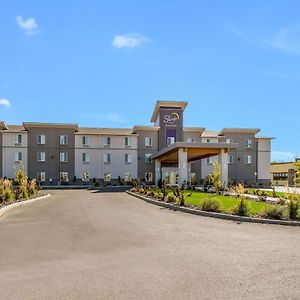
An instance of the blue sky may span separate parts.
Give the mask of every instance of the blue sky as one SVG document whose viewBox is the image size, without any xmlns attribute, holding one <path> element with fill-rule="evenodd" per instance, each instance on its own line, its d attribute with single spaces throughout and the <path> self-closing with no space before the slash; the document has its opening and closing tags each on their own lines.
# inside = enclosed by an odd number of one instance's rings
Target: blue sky
<svg viewBox="0 0 300 300">
<path fill-rule="evenodd" d="M 299 120 L 300 98 L 300 1 L 229 1 L 125 1 L 28 1 L 0 0 L 0 119 L 12 125 L 23 121 L 50 122 L 75 122 L 82 126 L 115 127 L 128 127 L 139 124 L 149 124 L 153 107 L 157 99 L 185 100 L 189 102 L 185 115 L 185 126 L 202 126 L 213 131 L 225 127 L 257 127 L 262 129 L 261 135 L 276 137 L 273 143 L 273 158 L 281 161 L 290 160 L 296 155 L 300 156 L 300 124 Z"/>
</svg>

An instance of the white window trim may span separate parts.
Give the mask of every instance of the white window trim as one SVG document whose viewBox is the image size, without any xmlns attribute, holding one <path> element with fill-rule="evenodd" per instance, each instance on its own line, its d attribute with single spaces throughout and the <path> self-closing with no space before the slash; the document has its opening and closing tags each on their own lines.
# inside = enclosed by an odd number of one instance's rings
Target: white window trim
<svg viewBox="0 0 300 300">
<path fill-rule="evenodd" d="M 111 160 L 111 156 L 110 153 L 105 153 L 104 152 L 103 157 L 104 164 L 110 164 Z"/>
<path fill-rule="evenodd" d="M 153 182 L 153 173 L 151 172 L 145 172 L 145 178 L 146 182 Z M 148 178 L 147 174 L 151 175 L 150 176 L 150 180 L 147 180 L 147 176 Z"/>
<path fill-rule="evenodd" d="M 68 145 L 68 136 L 66 135 L 60 135 L 59 137 L 59 141 L 60 145 Z"/>
<path fill-rule="evenodd" d="M 60 172 L 60 181 L 65 181 L 65 182 L 69 181 L 68 172 Z M 65 179 L 61 178 L 63 177 L 67 177 Z M 65 175 L 67 176 L 62 176 Z"/>
<path fill-rule="evenodd" d="M 252 147 L 252 140 L 250 139 L 246 139 L 245 142 L 245 148 L 247 149 L 251 149 Z"/>
<path fill-rule="evenodd" d="M 148 147 L 152 147 L 153 143 L 152 144 L 153 140 L 152 142 L 152 137 L 145 137 L 145 146 Z"/>
<path fill-rule="evenodd" d="M 19 151 L 17 152 L 15 152 L 15 162 L 21 162 L 23 158 L 23 153 Z"/>
<path fill-rule="evenodd" d="M 39 172 L 38 171 L 37 176 L 38 181 L 43 182 L 47 181 L 46 180 L 46 172 L 45 172 L 41 171 L 43 172 Z M 43 177 L 42 175 L 43 173 Z"/>
<path fill-rule="evenodd" d="M 14 144 L 19 145 L 23 144 L 22 143 L 22 139 L 23 140 L 22 134 L 17 133 L 15 136 L 15 139 Z M 20 140 L 19 142 L 19 138 L 20 136 Z"/>
<path fill-rule="evenodd" d="M 90 144 L 90 140 L 89 136 L 84 135 L 83 137 L 82 135 L 82 145 L 85 146 L 89 146 Z"/>
<path fill-rule="evenodd" d="M 148 163 L 152 163 L 152 155 L 153 157 L 152 153 L 145 153 L 145 163 L 150 164 Z M 148 156 L 150 157 L 147 157 Z"/>
<path fill-rule="evenodd" d="M 249 165 L 252 164 L 252 156 L 250 155 L 245 155 L 245 164 Z M 250 158 L 250 160 L 247 159 Z"/>
<path fill-rule="evenodd" d="M 82 155 L 82 162 L 85 163 L 89 163 L 90 161 L 90 154 L 86 152 L 83 152 Z"/>
<path fill-rule="evenodd" d="M 66 163 L 67 161 L 68 163 L 68 152 L 60 152 L 60 162 Z"/>
<path fill-rule="evenodd" d="M 46 153 L 44 152 L 37 152 L 37 161 L 40 162 L 45 162 L 46 160 Z M 40 154 L 40 158 L 39 160 L 39 156 Z"/>
<path fill-rule="evenodd" d="M 124 138 L 124 143 L 125 147 L 131 147 L 131 139 L 129 136 Z"/>
<path fill-rule="evenodd" d="M 132 158 L 131 153 L 125 153 L 125 158 L 124 156 L 125 160 L 126 165 L 127 164 L 131 164 L 132 162 Z"/>
<path fill-rule="evenodd" d="M 45 134 L 39 134 L 37 137 L 37 144 L 40 145 L 45 145 L 45 143 L 46 139 Z M 40 138 L 40 143 L 39 141 Z"/>
</svg>

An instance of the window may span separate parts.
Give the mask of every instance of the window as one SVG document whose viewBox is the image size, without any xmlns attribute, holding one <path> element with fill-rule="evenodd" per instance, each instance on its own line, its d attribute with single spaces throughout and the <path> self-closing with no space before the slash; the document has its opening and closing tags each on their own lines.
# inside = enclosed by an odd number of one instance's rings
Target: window
<svg viewBox="0 0 300 300">
<path fill-rule="evenodd" d="M 195 139 L 193 138 L 188 138 L 187 141 L 189 143 L 194 143 L 195 141 Z"/>
<path fill-rule="evenodd" d="M 251 155 L 245 155 L 245 164 L 251 164 L 252 163 L 252 159 Z"/>
<path fill-rule="evenodd" d="M 246 140 L 245 141 L 245 147 L 248 148 L 252 148 L 252 140 L 248 139 Z"/>
<path fill-rule="evenodd" d="M 231 139 L 226 139 L 226 143 L 233 143 L 233 140 Z"/>
<path fill-rule="evenodd" d="M 37 161 L 40 162 L 45 162 L 45 152 L 37 152 Z"/>
<path fill-rule="evenodd" d="M 59 141 L 60 145 L 67 145 L 68 143 L 68 136 L 66 135 L 62 135 L 59 137 Z"/>
<path fill-rule="evenodd" d="M 68 176 L 68 172 L 60 172 L 60 181 L 69 181 Z"/>
<path fill-rule="evenodd" d="M 110 153 L 105 153 L 104 156 L 104 162 L 105 164 L 109 164 L 111 160 Z"/>
<path fill-rule="evenodd" d="M 148 182 L 152 182 L 153 180 L 153 174 L 150 172 L 146 172 L 145 175 L 145 180 Z"/>
<path fill-rule="evenodd" d="M 210 143 L 211 141 L 211 139 L 207 138 L 206 141 L 206 143 Z"/>
<path fill-rule="evenodd" d="M 66 152 L 60 152 L 60 162 L 68 162 L 68 153 Z"/>
<path fill-rule="evenodd" d="M 82 181 L 85 181 L 83 182 L 88 181 L 89 181 L 89 173 L 87 172 L 83 172 L 82 175 Z"/>
<path fill-rule="evenodd" d="M 89 137 L 87 136 L 82 136 L 82 145 L 84 146 L 88 146 L 89 144 Z"/>
<path fill-rule="evenodd" d="M 273 173 L 273 180 L 288 180 L 288 173 L 284 172 L 282 173 Z"/>
<path fill-rule="evenodd" d="M 207 165 L 211 165 L 213 161 L 212 157 L 208 157 L 207 160 Z"/>
<path fill-rule="evenodd" d="M 125 153 L 125 162 L 126 164 L 130 164 L 132 162 L 131 158 L 131 154 L 129 153 Z"/>
<path fill-rule="evenodd" d="M 15 144 L 21 144 L 22 142 L 22 135 L 20 134 L 16 134 L 15 137 Z"/>
<path fill-rule="evenodd" d="M 131 175 L 132 174 L 127 172 L 125 173 L 124 174 L 124 181 L 126 182 L 130 182 L 132 178 Z"/>
<path fill-rule="evenodd" d="M 152 154 L 148 153 L 146 153 L 145 156 L 145 163 L 151 163 L 152 161 Z"/>
<path fill-rule="evenodd" d="M 152 146 L 152 137 L 145 137 L 145 146 L 150 147 L 148 146 Z"/>
<path fill-rule="evenodd" d="M 82 153 L 82 162 L 85 163 L 89 163 L 90 161 L 90 157 L 89 153 Z"/>
<path fill-rule="evenodd" d="M 39 136 L 38 134 L 37 140 L 37 144 L 41 145 L 45 144 L 45 134 L 40 134 Z"/>
<path fill-rule="evenodd" d="M 104 182 L 110 182 L 111 180 L 111 174 L 109 173 L 104 173 Z"/>
<path fill-rule="evenodd" d="M 169 146 L 175 143 L 175 137 L 168 137 L 167 140 L 167 146 Z"/>
<path fill-rule="evenodd" d="M 44 172 L 38 172 L 37 175 L 37 180 L 43 182 L 46 180 L 46 173 Z"/>
<path fill-rule="evenodd" d="M 104 137 L 104 146 L 106 146 L 106 147 L 111 145 L 111 137 L 107 136 L 108 137 Z"/>
<path fill-rule="evenodd" d="M 15 155 L 15 162 L 19 162 L 22 161 L 22 152 L 16 152 Z"/>
<path fill-rule="evenodd" d="M 124 143 L 126 147 L 130 146 L 131 145 L 130 141 L 130 137 L 125 137 L 124 139 Z"/>
<path fill-rule="evenodd" d="M 228 155 L 228 164 L 232 164 L 233 162 L 233 155 Z"/>
</svg>

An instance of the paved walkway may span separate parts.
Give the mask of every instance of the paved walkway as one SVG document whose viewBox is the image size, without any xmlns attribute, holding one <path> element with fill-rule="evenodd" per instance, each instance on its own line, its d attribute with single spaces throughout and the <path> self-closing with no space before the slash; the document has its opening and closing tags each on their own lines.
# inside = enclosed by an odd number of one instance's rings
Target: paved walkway
<svg viewBox="0 0 300 300">
<path fill-rule="evenodd" d="M 168 210 L 152 205 L 123 193 L 97 193 L 89 191 L 50 191 L 55 197 L 13 210 L 0 219 L 0 299 L 7 299 L 249 299 L 300 299 L 300 233 L 299 228 L 269 225 L 238 223 L 230 221 L 201 217 Z"/>
</svg>

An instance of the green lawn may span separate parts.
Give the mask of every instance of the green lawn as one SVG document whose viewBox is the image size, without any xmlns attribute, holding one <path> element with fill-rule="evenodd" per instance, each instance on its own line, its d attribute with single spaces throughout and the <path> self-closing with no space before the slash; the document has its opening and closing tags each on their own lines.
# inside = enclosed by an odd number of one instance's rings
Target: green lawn
<svg viewBox="0 0 300 300">
<path fill-rule="evenodd" d="M 285 198 L 286 199 L 288 195 L 294 195 L 290 193 L 278 192 L 276 192 L 277 197 Z M 267 195 L 268 196 L 273 197 L 273 193 L 272 191 L 268 191 L 260 190 L 260 194 L 261 193 L 264 191 Z M 255 189 L 245 189 L 247 190 L 249 194 L 254 194 Z M 300 195 L 298 196 L 299 198 L 300 200 Z"/>
<path fill-rule="evenodd" d="M 185 202 L 187 205 L 200 206 L 204 199 L 211 198 L 212 198 L 216 199 L 220 201 L 221 210 L 226 213 L 231 213 L 233 209 L 237 204 L 239 200 L 238 198 L 231 197 L 227 196 L 219 195 L 208 193 L 193 191 L 187 191 L 186 190 L 185 195 L 191 193 L 193 194 L 189 197 L 185 197 Z M 254 216 L 263 214 L 267 206 L 273 206 L 273 205 L 262 202 L 257 202 L 248 200 L 249 205 L 249 209 L 250 215 Z"/>
</svg>

